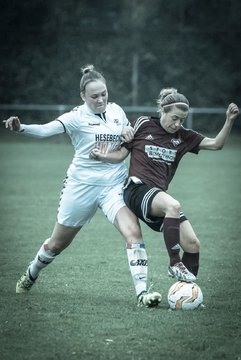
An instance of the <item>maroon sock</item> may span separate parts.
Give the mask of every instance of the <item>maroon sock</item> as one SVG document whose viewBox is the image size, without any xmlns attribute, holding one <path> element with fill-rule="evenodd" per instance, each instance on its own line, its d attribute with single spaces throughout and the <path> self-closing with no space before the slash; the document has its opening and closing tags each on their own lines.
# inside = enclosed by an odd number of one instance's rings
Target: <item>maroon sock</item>
<svg viewBox="0 0 241 360">
<path fill-rule="evenodd" d="M 172 266 L 177 263 L 181 261 L 179 253 L 180 251 L 180 219 L 175 218 L 171 218 L 165 217 L 163 223 L 163 234 L 166 246 L 170 259 L 170 266 Z"/>
<path fill-rule="evenodd" d="M 196 276 L 197 276 L 198 271 L 199 267 L 199 252 L 197 253 L 192 253 L 184 252 L 183 254 L 182 261 L 183 263 L 190 272 Z"/>
</svg>

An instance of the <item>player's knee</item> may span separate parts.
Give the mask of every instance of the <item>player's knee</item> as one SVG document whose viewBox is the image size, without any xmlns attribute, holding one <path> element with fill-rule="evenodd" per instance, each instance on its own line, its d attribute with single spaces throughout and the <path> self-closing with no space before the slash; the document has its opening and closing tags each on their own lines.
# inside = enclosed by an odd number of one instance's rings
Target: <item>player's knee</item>
<svg viewBox="0 0 241 360">
<path fill-rule="evenodd" d="M 52 252 L 57 255 L 61 253 L 69 244 L 70 242 L 67 243 L 67 242 L 62 241 L 58 240 L 58 241 L 53 238 L 50 238 L 50 240 L 48 244 L 49 251 L 50 249 L 51 251 Z"/>
<path fill-rule="evenodd" d="M 199 239 L 195 236 L 192 237 L 188 239 L 188 245 L 187 243 L 190 252 L 195 253 L 199 252 L 200 250 L 200 243 Z"/>
<path fill-rule="evenodd" d="M 200 250 L 200 242 L 198 238 L 196 236 L 195 238 L 195 246 L 196 252 L 199 252 Z"/>
<path fill-rule="evenodd" d="M 128 231 L 129 237 L 132 237 L 134 239 L 140 239 L 142 237 L 141 234 L 141 230 L 139 225 L 137 224 L 131 224 L 133 225 L 129 226 Z"/>
<path fill-rule="evenodd" d="M 180 215 L 181 206 L 179 202 L 177 200 L 173 199 L 168 205 L 166 216 L 177 217 L 181 216 Z"/>
<path fill-rule="evenodd" d="M 63 251 L 61 250 L 65 249 L 60 246 L 56 244 L 51 244 L 53 245 L 49 246 L 49 250 L 53 253 L 57 255 L 58 255 Z"/>
<path fill-rule="evenodd" d="M 138 223 L 136 222 L 129 222 L 125 227 L 122 232 L 122 234 L 125 238 L 128 244 L 129 243 L 131 244 L 136 243 L 142 243 L 142 236 L 140 227 Z"/>
</svg>

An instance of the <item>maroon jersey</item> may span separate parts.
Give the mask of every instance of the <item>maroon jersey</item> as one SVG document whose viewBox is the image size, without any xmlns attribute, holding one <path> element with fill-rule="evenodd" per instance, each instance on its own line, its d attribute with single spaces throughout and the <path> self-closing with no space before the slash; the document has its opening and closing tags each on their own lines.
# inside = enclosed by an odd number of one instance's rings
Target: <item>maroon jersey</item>
<svg viewBox="0 0 241 360">
<path fill-rule="evenodd" d="M 131 151 L 131 156 L 129 172 L 129 176 L 134 176 L 138 178 L 143 182 L 166 191 L 176 171 L 180 160 L 188 151 L 197 154 L 199 151 L 199 143 L 203 140 L 204 136 L 192 130 L 181 127 L 179 131 L 173 134 L 166 132 L 161 125 L 159 118 L 147 117 L 144 116 L 137 119 L 132 125 L 135 131 L 135 136 L 131 143 L 125 143 L 124 146 Z"/>
</svg>

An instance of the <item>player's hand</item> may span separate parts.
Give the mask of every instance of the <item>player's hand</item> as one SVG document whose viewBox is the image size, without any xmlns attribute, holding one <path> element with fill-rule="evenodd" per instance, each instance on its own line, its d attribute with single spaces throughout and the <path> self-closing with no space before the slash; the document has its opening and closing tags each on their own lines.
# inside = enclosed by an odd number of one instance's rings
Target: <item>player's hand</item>
<svg viewBox="0 0 241 360">
<path fill-rule="evenodd" d="M 130 126 L 124 126 L 122 130 L 122 131 L 121 135 L 125 142 L 129 143 L 130 142 L 131 142 L 134 137 L 134 129 Z"/>
<path fill-rule="evenodd" d="M 90 152 L 89 157 L 90 159 L 100 161 L 104 159 L 104 155 L 106 155 L 99 149 L 96 148 L 94 149 Z"/>
<path fill-rule="evenodd" d="M 231 121 L 233 121 L 238 117 L 239 113 L 239 109 L 237 105 L 233 103 L 230 103 L 227 110 L 226 114 L 227 118 Z"/>
<path fill-rule="evenodd" d="M 21 123 L 20 122 L 19 118 L 15 116 L 13 116 L 6 120 L 3 120 L 4 125 L 5 123 L 5 128 L 9 128 L 12 131 L 19 131 Z"/>
</svg>

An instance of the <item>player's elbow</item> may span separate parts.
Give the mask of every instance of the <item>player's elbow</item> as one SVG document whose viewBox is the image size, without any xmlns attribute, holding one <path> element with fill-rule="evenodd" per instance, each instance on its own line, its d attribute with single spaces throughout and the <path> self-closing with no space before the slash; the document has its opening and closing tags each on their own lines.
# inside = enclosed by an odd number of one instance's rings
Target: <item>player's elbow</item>
<svg viewBox="0 0 241 360">
<path fill-rule="evenodd" d="M 223 148 L 224 144 L 222 144 L 218 143 L 214 145 L 214 150 L 221 150 Z"/>
<path fill-rule="evenodd" d="M 217 141 L 213 141 L 211 145 L 210 143 L 209 149 L 212 150 L 216 151 L 217 150 L 221 150 L 223 148 L 224 144 L 223 142 L 219 141 L 215 140 Z"/>
<path fill-rule="evenodd" d="M 41 139 L 45 139 L 47 136 L 44 134 L 39 134 L 39 135 L 35 137 L 39 138 L 41 141 Z"/>
</svg>

